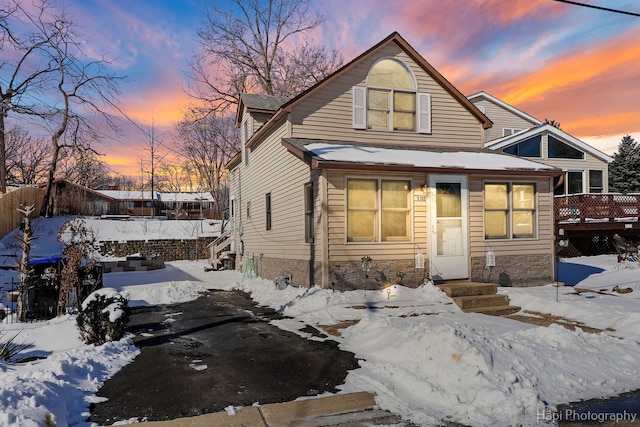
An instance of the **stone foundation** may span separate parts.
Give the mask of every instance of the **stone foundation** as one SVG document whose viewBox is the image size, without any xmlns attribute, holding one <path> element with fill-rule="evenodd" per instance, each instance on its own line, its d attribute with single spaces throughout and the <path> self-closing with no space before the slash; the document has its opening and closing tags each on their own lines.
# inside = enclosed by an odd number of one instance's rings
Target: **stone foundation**
<svg viewBox="0 0 640 427">
<path fill-rule="evenodd" d="M 480 282 L 494 283 L 503 286 L 509 286 L 522 287 L 543 285 L 553 282 L 553 257 L 546 254 L 544 255 L 502 255 L 496 256 L 496 266 L 491 268 L 485 267 L 485 257 L 478 257 L 472 258 L 471 265 L 471 281 Z"/>
<path fill-rule="evenodd" d="M 416 287 L 422 284 L 428 277 L 429 273 L 427 269 L 414 269 L 414 260 L 395 260 L 379 261 L 375 259 L 371 261 L 371 267 L 368 274 L 368 278 L 365 279 L 361 261 L 353 262 L 333 262 L 329 264 L 329 283 L 332 288 L 338 290 L 369 289 L 381 289 L 390 283 L 398 283 L 410 287 Z M 402 277 L 397 276 L 398 272 L 404 273 Z"/>
<path fill-rule="evenodd" d="M 262 257 L 254 256 L 254 268 L 253 277 L 261 277 L 268 280 L 275 280 L 281 272 L 291 271 L 292 277 L 292 285 L 299 286 L 308 287 L 313 284 L 321 285 L 321 263 L 317 262 L 311 265 L 309 261 Z M 241 259 L 236 261 L 236 268 L 244 273 L 247 265 L 247 258 L 246 256 Z M 314 281 L 310 280 L 311 275 L 314 275 Z"/>
</svg>

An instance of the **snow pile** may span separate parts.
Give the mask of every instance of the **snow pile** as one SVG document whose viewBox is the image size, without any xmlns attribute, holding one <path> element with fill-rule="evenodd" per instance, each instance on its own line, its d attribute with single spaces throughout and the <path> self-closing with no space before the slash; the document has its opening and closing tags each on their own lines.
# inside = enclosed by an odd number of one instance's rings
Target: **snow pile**
<svg viewBox="0 0 640 427">
<path fill-rule="evenodd" d="M 317 287 L 276 289 L 273 281 L 247 277 L 235 271 L 205 272 L 206 261 L 179 261 L 167 263 L 166 269 L 143 272 L 106 273 L 103 286 L 129 296 L 129 306 L 179 303 L 195 299 L 208 289 L 238 289 L 248 292 L 260 304 L 272 307 L 287 317 L 272 323 L 311 339 L 333 339 L 360 359 L 361 368 L 351 371 L 340 391 L 374 391 L 378 405 L 420 425 L 437 425 L 447 421 L 471 425 L 537 425 L 554 423 L 547 417 L 558 405 L 580 400 L 613 396 L 640 388 L 637 356 L 640 349 L 640 282 L 637 263 L 617 263 L 614 255 L 578 260 L 605 268 L 577 285 L 591 291 L 576 293 L 573 288 L 558 288 L 551 285 L 528 288 L 500 288 L 525 316 L 560 316 L 574 323 L 604 330 L 600 333 L 573 332 L 557 325 L 543 327 L 506 318 L 464 313 L 432 283 L 411 289 L 395 285 L 382 290 L 334 291 Z M 27 363 L 0 364 L 0 425 L 40 426 L 48 419 L 60 426 L 87 425 L 88 409 L 102 383 L 129 362 L 139 353 L 128 338 L 101 346 L 83 345 L 75 325 L 75 316 L 63 316 L 47 322 L 2 324 L 2 330 L 9 338 L 19 332 L 18 339 L 31 345 L 20 356 L 40 358 Z M 42 256 L 58 254 L 57 232 L 41 229 L 35 254 Z M 129 226 L 110 230 L 113 239 L 123 239 L 118 233 L 128 231 L 127 239 L 139 239 L 146 234 Z M 16 272 L 0 270 L 0 282 L 9 284 Z M 614 285 L 632 288 L 632 293 L 622 294 L 610 291 Z M 326 338 L 308 332 L 308 325 L 327 332 Z M 195 360 L 191 369 L 214 369 Z M 331 328 L 338 331 L 339 336 L 328 335 Z M 7 250 L 11 250 L 8 240 L 2 240 Z"/>
<path fill-rule="evenodd" d="M 617 330 L 595 334 L 583 332 L 580 328 L 572 331 L 555 324 L 543 327 L 504 318 L 462 313 L 437 287 L 427 284 L 415 289 L 393 286 L 381 291 L 334 292 L 326 289 L 289 287 L 282 291 L 276 290 L 273 282 L 246 278 L 233 284 L 230 272 L 221 272 L 227 275 L 225 289 L 237 288 L 251 293 L 253 299 L 296 319 L 273 321 L 276 325 L 312 339 L 308 334 L 299 331 L 306 323 L 320 327 L 351 320 L 358 322 L 341 330 L 343 335 L 335 338 L 343 349 L 354 352 L 361 361 L 361 368 L 350 372 L 342 389 L 346 391 L 363 390 L 375 392 L 378 405 L 420 425 L 437 425 L 443 420 L 470 425 L 538 425 L 547 422 L 539 415 L 552 413 L 558 405 L 582 400 L 612 396 L 640 388 L 637 363 L 640 308 L 637 293 L 621 297 L 602 294 L 592 298 L 573 295 L 573 288 L 562 288 L 563 296 L 559 302 L 555 302 L 557 288 L 553 285 L 530 288 L 503 288 L 515 304 L 524 308 L 568 317 L 594 327 L 616 326 Z M 613 269 L 615 277 L 628 269 Z"/>
<path fill-rule="evenodd" d="M 59 427 L 78 425 L 85 421 L 89 414 L 88 407 L 90 403 L 95 401 L 95 394 L 106 380 L 131 361 L 139 351 L 132 343 L 130 339 L 124 339 L 118 342 L 112 342 L 99 346 L 80 346 L 74 349 L 53 354 L 45 359 L 17 365 L 0 365 L 0 425 L 7 426 L 39 427 L 45 424 L 45 420 L 50 420 Z M 69 319 L 69 324 L 74 325 L 73 319 Z"/>
</svg>

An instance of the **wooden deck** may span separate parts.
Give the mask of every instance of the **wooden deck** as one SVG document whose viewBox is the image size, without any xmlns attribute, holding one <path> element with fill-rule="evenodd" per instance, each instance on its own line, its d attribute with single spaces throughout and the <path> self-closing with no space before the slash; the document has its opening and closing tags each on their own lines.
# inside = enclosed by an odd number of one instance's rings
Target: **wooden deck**
<svg viewBox="0 0 640 427">
<path fill-rule="evenodd" d="M 556 228 L 566 228 L 576 230 L 619 230 L 633 228 L 639 226 L 640 208 L 640 194 L 602 193 L 604 194 L 582 194 L 555 196 L 554 201 L 554 215 Z"/>
</svg>

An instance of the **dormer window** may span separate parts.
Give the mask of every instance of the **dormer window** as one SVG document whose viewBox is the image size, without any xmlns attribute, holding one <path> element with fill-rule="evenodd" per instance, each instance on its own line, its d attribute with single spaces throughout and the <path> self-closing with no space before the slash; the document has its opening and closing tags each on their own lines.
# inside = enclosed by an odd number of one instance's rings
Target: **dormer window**
<svg viewBox="0 0 640 427">
<path fill-rule="evenodd" d="M 415 131 L 425 133 L 431 133 L 431 101 L 430 94 L 418 93 L 415 78 L 407 66 L 399 60 L 387 58 L 377 61 L 371 68 L 367 76 L 366 87 L 357 86 L 353 88 L 353 127 L 359 129 L 399 131 Z"/>
</svg>

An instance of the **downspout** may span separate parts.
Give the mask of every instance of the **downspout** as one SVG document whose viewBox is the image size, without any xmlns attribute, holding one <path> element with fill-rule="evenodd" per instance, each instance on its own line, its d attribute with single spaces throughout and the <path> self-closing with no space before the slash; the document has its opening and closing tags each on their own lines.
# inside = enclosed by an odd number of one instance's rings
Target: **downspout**
<svg viewBox="0 0 640 427">
<path fill-rule="evenodd" d="M 330 283 L 329 276 L 329 250 L 328 227 L 328 188 L 327 169 L 322 169 L 322 173 L 319 177 L 319 189 L 321 205 L 321 229 L 322 233 L 318 233 L 322 236 L 322 249 L 321 272 L 321 285 L 324 289 L 329 288 Z"/>
</svg>

